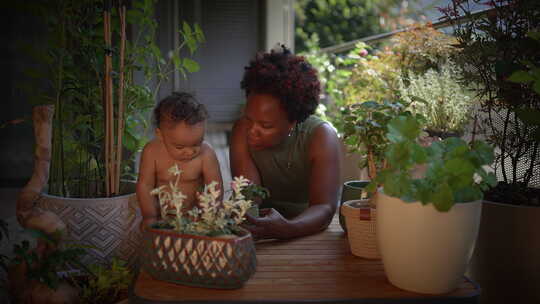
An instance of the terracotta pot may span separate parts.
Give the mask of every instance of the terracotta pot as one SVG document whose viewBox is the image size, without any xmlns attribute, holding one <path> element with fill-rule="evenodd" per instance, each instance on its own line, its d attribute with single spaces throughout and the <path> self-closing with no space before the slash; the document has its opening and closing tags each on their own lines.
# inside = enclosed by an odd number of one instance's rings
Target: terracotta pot
<svg viewBox="0 0 540 304">
<path fill-rule="evenodd" d="M 252 235 L 246 230 L 241 229 L 241 235 L 229 237 L 212 237 L 182 234 L 166 229 L 147 228 L 143 234 L 140 267 L 156 279 L 186 285 L 202 287 L 227 289 L 240 288 L 254 273 L 256 269 L 256 255 Z"/>
</svg>

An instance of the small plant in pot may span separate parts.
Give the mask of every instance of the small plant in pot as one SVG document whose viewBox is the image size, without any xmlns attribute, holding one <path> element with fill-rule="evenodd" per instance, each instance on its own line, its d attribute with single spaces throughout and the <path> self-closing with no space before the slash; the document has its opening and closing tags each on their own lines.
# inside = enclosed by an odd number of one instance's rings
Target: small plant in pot
<svg viewBox="0 0 540 304">
<path fill-rule="evenodd" d="M 422 124 L 409 114 L 393 118 L 389 123 L 387 137 L 389 145 L 385 154 L 387 165 L 368 186 L 368 191 L 374 191 L 381 185 L 377 197 L 377 237 L 386 273 L 391 283 L 403 289 L 424 293 L 436 294 L 450 292 L 462 282 L 478 231 L 481 213 L 481 202 L 484 190 L 496 183 L 495 174 L 486 171 L 486 166 L 490 166 L 494 159 L 493 149 L 481 140 L 468 143 L 459 138 L 453 137 L 424 146 L 418 143 Z M 420 178 L 413 176 L 412 170 L 419 165 L 425 165 L 426 169 Z"/>
<path fill-rule="evenodd" d="M 350 153 L 356 153 L 362 156 L 358 168 L 367 168 L 368 176 L 370 180 L 376 177 L 378 171 L 386 167 L 386 162 L 384 158 L 384 153 L 389 142 L 386 136 L 388 122 L 393 118 L 401 114 L 407 113 L 407 109 L 410 103 L 397 101 L 394 102 L 386 101 L 380 103 L 373 101 L 365 101 L 365 102 L 354 104 L 342 110 L 342 115 L 344 122 L 344 142 Z M 362 190 L 370 181 L 348 181 L 344 185 L 341 201 L 343 203 L 348 200 L 366 198 L 366 192 L 362 197 Z M 340 214 L 340 223 L 345 231 L 346 229 L 343 217 Z"/>
<path fill-rule="evenodd" d="M 228 289 L 241 287 L 251 276 L 256 270 L 256 256 L 252 237 L 250 232 L 238 226 L 244 221 L 244 216 L 252 204 L 252 200 L 243 195 L 247 189 L 258 187 L 242 177 L 235 177 L 231 184 L 232 192 L 231 196 L 221 202 L 217 200 L 220 195 L 216 182 L 206 185 L 198 197 L 199 205 L 188 211 L 182 211 L 182 205 L 185 197 L 177 186 L 181 172 L 176 165 L 169 170 L 175 181 L 155 189 L 151 193 L 158 196 L 161 209 L 161 220 L 144 229 L 143 236 L 142 269 L 157 279 L 187 285 L 203 287 Z M 251 193 L 263 193 L 264 191 L 247 191 Z"/>
<path fill-rule="evenodd" d="M 422 100 L 422 102 L 414 104 L 410 107 L 411 112 L 423 115 L 426 119 L 424 128 L 429 135 L 433 137 L 447 138 L 451 136 L 460 137 L 464 134 L 465 128 L 471 119 L 472 107 L 477 99 L 471 85 L 467 85 L 460 83 L 459 74 L 461 72 L 454 62 L 449 60 L 437 69 L 433 68 L 428 70 L 423 74 L 410 73 L 406 79 L 398 78 L 400 97 L 411 103 L 415 100 Z"/>
</svg>

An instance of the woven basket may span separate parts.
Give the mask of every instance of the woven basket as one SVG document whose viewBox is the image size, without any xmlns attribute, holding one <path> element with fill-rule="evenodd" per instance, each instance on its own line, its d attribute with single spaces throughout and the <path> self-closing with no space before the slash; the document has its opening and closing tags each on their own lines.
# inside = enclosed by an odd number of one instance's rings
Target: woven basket
<svg viewBox="0 0 540 304">
<path fill-rule="evenodd" d="M 357 256 L 370 259 L 380 259 L 381 257 L 377 247 L 376 230 L 376 209 L 370 207 L 369 200 L 351 200 L 344 202 L 341 208 L 341 213 L 345 218 L 349 243 L 352 253 Z"/>
<path fill-rule="evenodd" d="M 227 289 L 240 288 L 254 273 L 256 269 L 256 254 L 252 236 L 248 231 L 242 230 L 241 235 L 233 238 L 211 237 L 182 234 L 169 230 L 148 228 L 143 234 L 143 240 L 140 260 L 141 268 L 156 279 L 185 285 L 201 287 Z"/>
</svg>

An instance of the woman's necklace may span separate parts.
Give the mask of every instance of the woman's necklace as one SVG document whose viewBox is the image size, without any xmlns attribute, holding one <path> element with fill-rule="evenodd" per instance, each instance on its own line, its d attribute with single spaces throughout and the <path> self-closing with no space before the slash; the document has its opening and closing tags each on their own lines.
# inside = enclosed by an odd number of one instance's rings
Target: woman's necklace
<svg viewBox="0 0 540 304">
<path fill-rule="evenodd" d="M 288 147 L 289 149 L 288 154 L 287 167 L 286 167 L 288 171 L 291 168 L 292 164 L 292 154 L 295 143 L 294 142 Z M 289 139 L 295 140 L 294 139 L 296 138 L 292 137 L 293 132 L 296 132 L 296 124 L 289 133 L 288 135 Z"/>
</svg>

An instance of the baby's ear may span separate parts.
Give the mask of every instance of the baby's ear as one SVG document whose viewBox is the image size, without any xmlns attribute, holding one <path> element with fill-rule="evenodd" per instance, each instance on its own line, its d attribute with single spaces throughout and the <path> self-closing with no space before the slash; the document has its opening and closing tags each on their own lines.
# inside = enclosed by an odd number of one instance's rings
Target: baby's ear
<svg viewBox="0 0 540 304">
<path fill-rule="evenodd" d="M 163 141 L 161 129 L 160 131 L 160 128 L 156 128 L 155 130 L 155 134 L 157 138 L 161 141 Z"/>
</svg>

